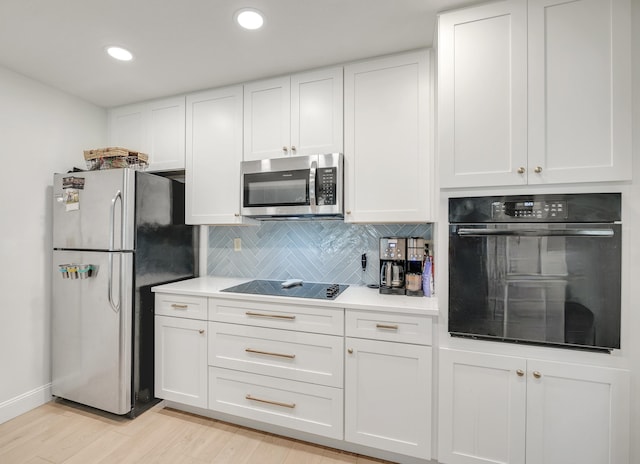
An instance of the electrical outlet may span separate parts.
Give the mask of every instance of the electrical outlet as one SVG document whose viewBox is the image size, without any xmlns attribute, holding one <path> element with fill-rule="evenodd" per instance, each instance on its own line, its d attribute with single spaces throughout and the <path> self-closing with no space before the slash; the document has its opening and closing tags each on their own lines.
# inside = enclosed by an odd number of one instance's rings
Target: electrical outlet
<svg viewBox="0 0 640 464">
<path fill-rule="evenodd" d="M 241 251 L 242 246 L 241 243 L 241 238 L 234 238 L 233 243 L 233 247 L 235 252 Z"/>
</svg>

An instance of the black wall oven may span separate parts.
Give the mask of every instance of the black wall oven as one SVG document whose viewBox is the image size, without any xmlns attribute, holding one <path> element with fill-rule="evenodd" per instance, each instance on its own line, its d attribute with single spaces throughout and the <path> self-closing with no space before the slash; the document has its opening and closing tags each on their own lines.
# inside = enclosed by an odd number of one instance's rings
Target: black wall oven
<svg viewBox="0 0 640 464">
<path fill-rule="evenodd" d="M 621 194 L 601 194 L 527 195 L 516 196 L 451 198 L 449 204 L 449 331 L 454 336 L 609 351 L 620 347 L 621 270 Z"/>
</svg>

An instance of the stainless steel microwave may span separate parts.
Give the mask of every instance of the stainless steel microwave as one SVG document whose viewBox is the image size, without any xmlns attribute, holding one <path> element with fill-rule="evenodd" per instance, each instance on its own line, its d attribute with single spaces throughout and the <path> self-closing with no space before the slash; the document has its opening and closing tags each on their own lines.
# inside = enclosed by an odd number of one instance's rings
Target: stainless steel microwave
<svg viewBox="0 0 640 464">
<path fill-rule="evenodd" d="M 258 219 L 287 219 L 291 218 L 314 219 L 343 219 L 343 194 L 344 164 L 343 155 L 339 153 L 288 157 L 241 162 L 241 215 Z"/>
</svg>

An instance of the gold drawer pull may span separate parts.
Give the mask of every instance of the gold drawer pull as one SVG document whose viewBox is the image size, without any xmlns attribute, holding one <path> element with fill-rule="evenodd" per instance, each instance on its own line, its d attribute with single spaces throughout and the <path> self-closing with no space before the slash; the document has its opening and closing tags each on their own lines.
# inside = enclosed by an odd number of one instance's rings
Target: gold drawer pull
<svg viewBox="0 0 640 464">
<path fill-rule="evenodd" d="M 270 352 L 262 351 L 249 348 L 245 348 L 245 352 L 259 354 L 277 357 L 287 358 L 289 359 L 293 359 L 297 356 L 294 354 L 285 354 Z"/>
<path fill-rule="evenodd" d="M 261 317 L 282 319 L 293 320 L 297 317 L 294 315 L 289 315 L 267 314 L 248 311 L 245 314 L 248 316 Z"/>
<path fill-rule="evenodd" d="M 184 304 L 172 304 L 171 307 L 175 309 L 188 309 L 188 305 Z"/>
<path fill-rule="evenodd" d="M 251 395 L 247 394 L 245 398 L 248 400 L 279 406 L 293 409 L 296 406 L 295 403 L 286 403 L 268 400 L 252 397 Z"/>
<path fill-rule="evenodd" d="M 376 328 L 382 329 L 397 330 L 398 330 L 398 325 L 394 324 L 376 324 Z"/>
</svg>

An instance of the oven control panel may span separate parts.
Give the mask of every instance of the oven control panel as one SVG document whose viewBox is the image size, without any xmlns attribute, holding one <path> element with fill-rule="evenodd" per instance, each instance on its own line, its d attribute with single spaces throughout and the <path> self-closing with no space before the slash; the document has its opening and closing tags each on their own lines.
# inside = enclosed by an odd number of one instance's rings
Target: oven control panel
<svg viewBox="0 0 640 464">
<path fill-rule="evenodd" d="M 566 219 L 568 216 L 567 200 L 554 200 L 550 201 L 542 200 L 533 200 L 528 200 L 493 202 L 491 210 L 493 219 L 511 218 L 534 219 Z"/>
</svg>

